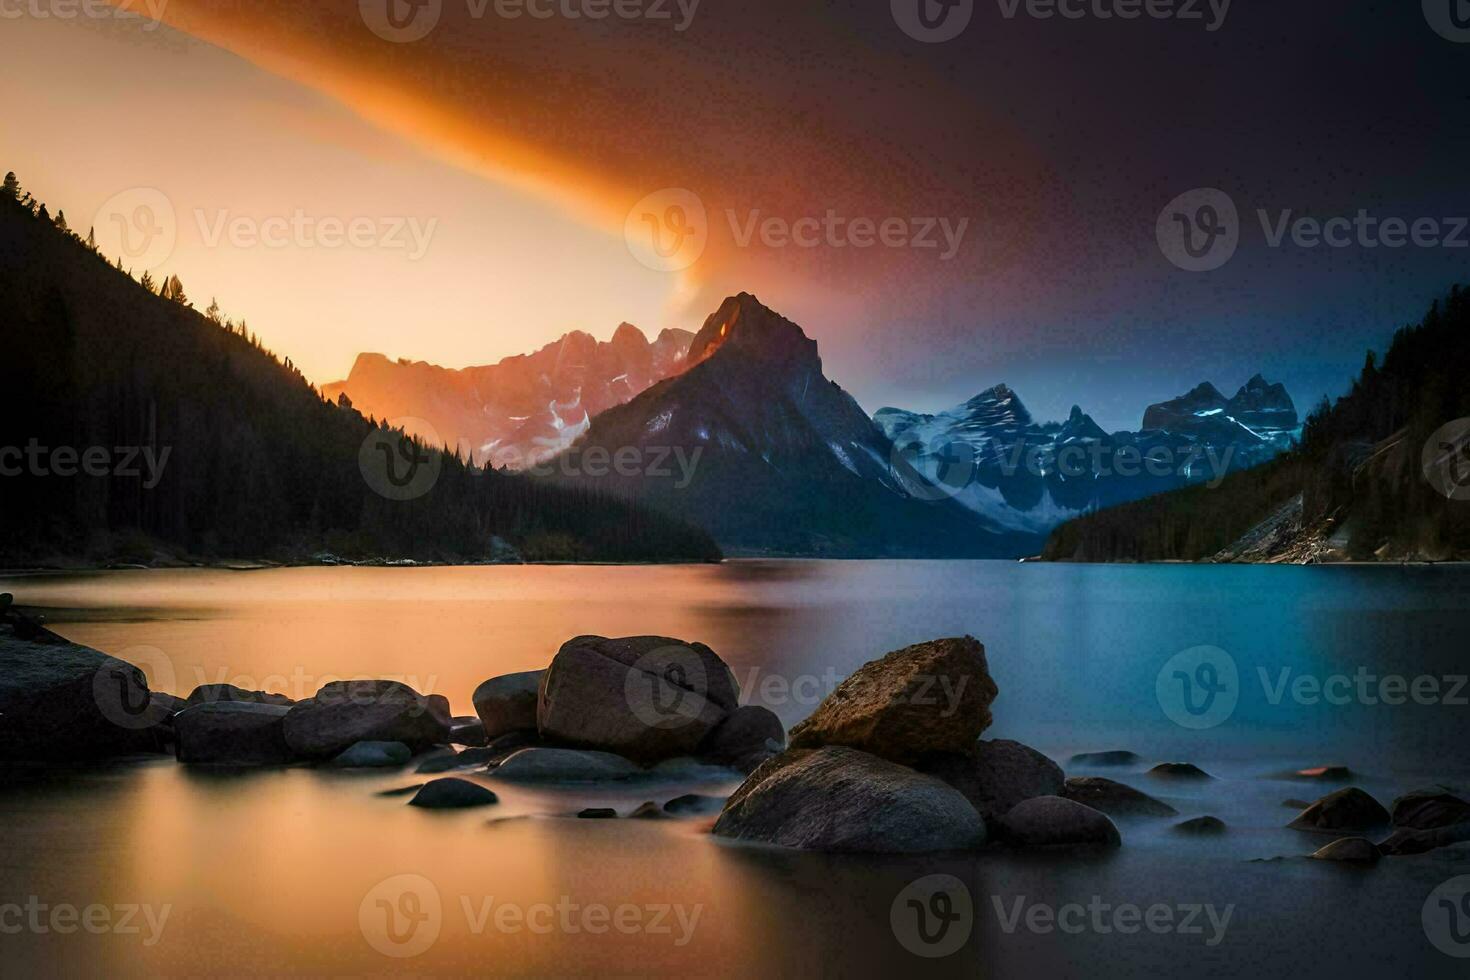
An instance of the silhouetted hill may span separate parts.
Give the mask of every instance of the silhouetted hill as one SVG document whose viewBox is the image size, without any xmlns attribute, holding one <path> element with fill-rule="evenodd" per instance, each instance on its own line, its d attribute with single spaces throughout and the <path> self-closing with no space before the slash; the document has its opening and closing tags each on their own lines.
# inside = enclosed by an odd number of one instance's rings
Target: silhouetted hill
<svg viewBox="0 0 1470 980">
<path fill-rule="evenodd" d="M 31 202 L 18 200 L 10 182 L 0 197 L 0 413 L 6 434 L 0 438 L 0 564 L 19 565 L 60 561 L 150 561 L 156 550 L 199 557 L 301 559 L 323 549 L 350 558 L 386 557 L 462 561 L 516 553 L 528 560 L 653 560 L 718 558 L 718 549 L 706 532 L 608 495 L 466 466 L 462 461 L 403 441 L 350 407 L 326 402 L 288 361 L 279 360 L 241 332 L 136 282 Z M 423 466 L 406 496 L 374 468 L 392 458 L 399 478 L 409 473 L 410 454 Z"/>
<path fill-rule="evenodd" d="M 1262 466 L 1230 476 L 1216 489 L 1196 486 L 1080 517 L 1055 529 L 1043 554 L 1051 560 L 1109 561 L 1206 560 L 1283 561 L 1445 559 L 1470 559 L 1470 382 L 1470 295 L 1457 286 L 1443 303 L 1436 302 L 1420 325 L 1399 329 L 1381 364 L 1371 352 L 1351 391 L 1333 404 L 1323 401 L 1305 423 L 1300 447 Z"/>
</svg>

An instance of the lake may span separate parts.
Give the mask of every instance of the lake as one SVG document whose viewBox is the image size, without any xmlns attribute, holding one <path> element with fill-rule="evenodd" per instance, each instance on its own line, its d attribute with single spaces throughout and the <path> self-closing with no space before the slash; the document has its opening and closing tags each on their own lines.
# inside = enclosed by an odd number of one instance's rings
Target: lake
<svg viewBox="0 0 1470 980">
<path fill-rule="evenodd" d="M 1470 871 L 1465 845 L 1358 869 L 1300 858 L 1333 839 L 1289 830 L 1289 798 L 1313 800 L 1338 787 L 1288 777 L 1303 766 L 1342 764 L 1380 801 L 1433 782 L 1468 789 L 1470 571 L 1462 567 L 1086 566 L 974 562 L 732 561 L 719 565 L 128 571 L 0 576 L 0 590 L 44 611 L 57 633 L 143 666 L 152 687 L 185 695 L 200 683 L 228 682 L 307 698 L 329 679 L 364 676 L 399 678 L 469 714 L 474 687 L 495 674 L 539 668 L 573 635 L 655 633 L 708 643 L 731 665 L 747 702 L 768 706 L 793 725 L 860 664 L 920 639 L 968 633 L 983 641 L 1000 692 L 988 736 L 1026 741 L 1076 773 L 1116 777 L 1172 803 L 1180 818 L 1120 821 L 1123 849 L 1091 857 L 996 853 L 918 857 L 837 857 L 732 845 L 708 836 L 711 817 L 647 822 L 566 819 L 583 805 L 634 806 L 691 791 L 725 795 L 739 782 L 530 790 L 482 779 L 502 796 L 499 806 L 467 812 L 423 812 L 378 792 L 422 781 L 409 769 L 365 774 L 296 768 L 235 774 L 183 768 L 166 759 L 85 767 L 0 769 L 0 821 L 8 841 L 0 868 L 0 956 L 14 974 L 413 973 L 500 975 L 866 975 L 918 969 L 937 976 L 1368 975 L 1464 976 L 1464 966 L 1425 925 L 1426 903 L 1438 885 Z M 970 906 L 955 912 L 956 949 L 937 959 L 903 919 L 907 886 L 935 873 L 960 879 Z M 1138 764 L 1100 770 L 1066 765 L 1073 753 L 1114 749 L 1137 752 Z M 1164 782 L 1144 771 L 1159 761 L 1191 761 L 1217 778 L 1199 783 Z M 1219 838 L 1182 837 L 1171 824 L 1204 813 L 1229 827 Z M 400 913 L 408 931 L 385 939 L 362 924 L 384 906 Z M 47 918 L 57 906 L 94 907 L 92 922 Z"/>
</svg>

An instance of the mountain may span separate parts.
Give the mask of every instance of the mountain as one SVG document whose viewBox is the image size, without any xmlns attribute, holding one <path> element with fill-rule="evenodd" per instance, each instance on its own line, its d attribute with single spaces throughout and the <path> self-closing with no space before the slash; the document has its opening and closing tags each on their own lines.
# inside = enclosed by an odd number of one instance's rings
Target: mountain
<svg viewBox="0 0 1470 980">
<path fill-rule="evenodd" d="M 692 339 L 688 370 L 595 417 L 585 435 L 572 448 L 540 469 L 560 481 L 615 490 L 707 528 L 728 553 L 843 556 L 1013 557 L 1031 553 L 1041 538 L 1001 527 L 961 507 L 897 460 L 890 440 L 843 389 L 824 376 L 817 345 L 801 328 L 745 293 L 727 299 Z"/>
<path fill-rule="evenodd" d="M 1449 560 L 1470 558 L 1470 421 L 1470 295 L 1457 287 L 1416 325 L 1398 330 L 1381 363 L 1372 352 L 1348 393 L 1332 404 L 1324 400 L 1304 423 L 1299 446 L 1261 466 L 1231 475 L 1215 488 L 1197 486 L 1081 517 L 1054 530 L 1043 556 L 1053 560 L 1104 561 L 1212 560 L 1221 561 Z M 1281 392 L 1253 378 L 1229 409 L 1240 422 L 1259 432 L 1288 421 Z"/>
<path fill-rule="evenodd" d="M 1012 388 L 1000 384 L 949 410 L 931 415 L 891 408 L 880 409 L 874 420 L 916 472 L 951 493 L 955 500 L 998 526 L 1026 532 L 1045 532 L 1078 515 L 1203 481 L 1216 481 L 1227 473 L 1261 464 L 1292 445 L 1297 425 L 1296 409 L 1282 384 L 1270 384 L 1257 375 L 1228 400 L 1208 381 L 1176 399 L 1148 406 L 1141 431 L 1107 433 L 1077 405 L 1064 422 L 1037 423 Z"/>
<path fill-rule="evenodd" d="M 631 503 L 586 490 L 567 490 L 522 476 L 482 471 L 372 424 L 353 408 L 325 401 L 290 363 L 274 356 L 216 312 L 206 317 L 189 306 L 177 278 L 170 277 L 166 298 L 118 269 L 31 201 L 17 198 L 8 179 L 0 203 L 0 323 L 5 324 L 0 364 L 0 410 L 8 435 L 0 440 L 1 567 L 52 563 L 254 558 L 296 561 L 324 550 L 349 558 L 384 557 L 460 561 L 517 553 L 526 559 L 651 560 L 719 558 L 718 548 L 704 532 Z"/>
<path fill-rule="evenodd" d="M 623 322 L 608 342 L 600 342 L 588 333 L 575 331 L 531 354 L 509 357 L 495 364 L 454 370 L 422 362 L 394 361 L 375 353 L 359 354 L 347 380 L 323 386 L 323 395 L 333 401 L 345 393 L 358 410 L 381 419 L 404 420 L 405 429 L 433 444 L 454 446 L 476 462 L 519 470 L 559 453 L 585 431 L 592 416 L 625 402 L 654 383 L 683 370 L 692 334 L 685 330 L 665 329 L 652 344 L 637 327 Z"/>
</svg>

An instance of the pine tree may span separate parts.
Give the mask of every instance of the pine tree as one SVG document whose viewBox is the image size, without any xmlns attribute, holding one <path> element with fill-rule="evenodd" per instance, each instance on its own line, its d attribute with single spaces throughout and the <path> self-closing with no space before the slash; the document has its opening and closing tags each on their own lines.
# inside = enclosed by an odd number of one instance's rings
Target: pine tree
<svg viewBox="0 0 1470 980">
<path fill-rule="evenodd" d="M 140 281 L 140 284 L 151 293 L 157 292 L 157 290 L 151 275 L 145 270 Z"/>
<path fill-rule="evenodd" d="M 95 238 L 95 231 L 93 227 L 89 227 L 89 232 L 86 241 L 87 246 L 94 252 L 98 252 L 98 249 Z"/>
<path fill-rule="evenodd" d="M 212 322 L 218 325 L 222 325 L 223 319 L 219 305 L 216 299 L 212 297 L 211 301 L 205 312 L 206 317 Z"/>
<path fill-rule="evenodd" d="M 15 173 L 12 171 L 6 173 L 3 181 L 3 185 L 0 185 L 0 199 L 13 200 L 19 200 L 21 196 L 21 191 L 19 183 Z"/>
<path fill-rule="evenodd" d="M 58 210 L 55 220 L 55 224 L 57 228 L 64 232 L 69 232 L 70 230 L 67 224 L 64 214 L 64 210 Z"/>
</svg>

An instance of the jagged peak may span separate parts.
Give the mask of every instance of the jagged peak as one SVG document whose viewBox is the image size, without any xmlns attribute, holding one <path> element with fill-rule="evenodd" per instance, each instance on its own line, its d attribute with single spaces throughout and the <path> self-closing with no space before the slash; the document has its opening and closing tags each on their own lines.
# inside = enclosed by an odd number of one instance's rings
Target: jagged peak
<svg viewBox="0 0 1470 980">
<path fill-rule="evenodd" d="M 708 360 L 720 349 L 728 346 L 764 360 L 780 362 L 793 362 L 817 358 L 817 344 L 804 333 L 801 327 L 765 306 L 752 293 L 743 292 L 725 299 L 716 311 L 708 317 L 690 345 L 689 362 L 695 364 Z"/>
</svg>

